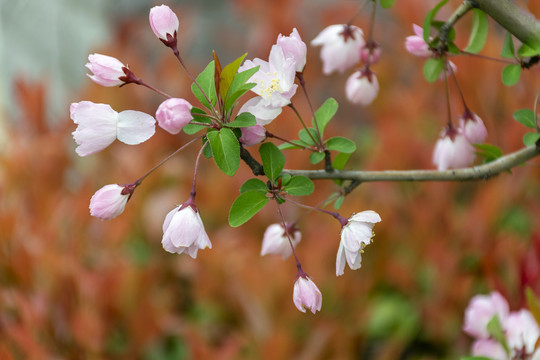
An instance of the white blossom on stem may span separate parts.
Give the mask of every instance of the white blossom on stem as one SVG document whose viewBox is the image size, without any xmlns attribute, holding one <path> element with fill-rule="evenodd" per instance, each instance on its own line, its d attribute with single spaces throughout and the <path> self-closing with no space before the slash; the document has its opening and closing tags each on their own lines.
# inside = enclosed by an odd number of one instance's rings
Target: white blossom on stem
<svg viewBox="0 0 540 360">
<path fill-rule="evenodd" d="M 90 201 L 90 212 L 92 216 L 99 218 L 102 220 L 109 220 L 115 218 L 123 212 L 126 204 L 134 191 L 135 185 L 131 184 L 123 185 L 113 184 L 109 184 L 98 190 L 92 197 Z"/>
<path fill-rule="evenodd" d="M 437 166 L 438 170 L 443 170 L 461 168 L 466 167 L 472 164 L 475 158 L 475 152 L 474 148 L 462 133 L 461 129 L 448 126 L 441 132 L 441 135 L 435 146 L 433 154 L 433 163 Z"/>
<path fill-rule="evenodd" d="M 320 291 L 315 284 L 306 274 L 302 276 L 298 276 L 296 280 L 294 285 L 293 296 L 293 301 L 298 310 L 305 313 L 307 308 L 314 314 L 321 309 L 322 303 L 322 295 Z"/>
<path fill-rule="evenodd" d="M 282 224 L 275 223 L 269 226 L 264 233 L 261 251 L 261 256 L 272 254 L 281 255 L 285 259 L 289 257 L 292 253 L 292 249 L 285 229 Z M 294 248 L 301 241 L 301 234 L 299 230 L 293 227 L 292 229 L 289 229 L 291 241 Z"/>
<path fill-rule="evenodd" d="M 372 103 L 378 94 L 379 88 L 379 84 L 376 76 L 370 69 L 363 69 L 355 72 L 348 78 L 345 89 L 348 100 L 355 104 L 366 106 Z"/>
</svg>

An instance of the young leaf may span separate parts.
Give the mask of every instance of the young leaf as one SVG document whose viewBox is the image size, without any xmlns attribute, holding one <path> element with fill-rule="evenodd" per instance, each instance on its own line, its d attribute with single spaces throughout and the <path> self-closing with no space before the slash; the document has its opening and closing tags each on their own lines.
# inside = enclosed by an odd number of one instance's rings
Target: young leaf
<svg viewBox="0 0 540 360">
<path fill-rule="evenodd" d="M 258 212 L 268 203 L 269 199 L 266 195 L 258 191 L 249 191 L 240 195 L 234 202 L 231 207 L 229 215 L 229 222 L 230 226 L 234 227 L 238 227 L 246 222 Z"/>
<path fill-rule="evenodd" d="M 328 98 L 319 109 L 315 112 L 315 118 L 322 138 L 325 129 L 327 125 L 337 111 L 338 107 L 338 104 L 336 100 L 332 98 Z M 313 128 L 316 128 L 315 124 L 312 118 L 312 124 Z"/>
<path fill-rule="evenodd" d="M 191 113 L 193 117 L 193 121 L 210 124 L 213 122 L 208 118 L 204 116 L 199 116 L 196 114 L 205 114 L 207 113 L 203 110 L 192 106 Z M 203 129 L 209 128 L 207 126 L 194 124 L 188 124 L 182 129 L 187 135 L 191 135 Z"/>
<path fill-rule="evenodd" d="M 236 117 L 235 120 L 227 124 L 225 126 L 239 128 L 243 127 L 247 127 L 251 126 L 256 125 L 256 120 L 255 116 L 250 113 L 247 112 L 243 112 Z"/>
<path fill-rule="evenodd" d="M 244 94 L 251 89 L 256 86 L 256 83 L 247 83 L 254 74 L 259 70 L 260 66 L 257 66 L 252 68 L 248 69 L 236 74 L 232 80 L 228 92 L 227 97 L 225 101 L 225 106 L 226 110 L 231 109 L 237 100 Z"/>
<path fill-rule="evenodd" d="M 232 86 L 229 92 L 229 93 L 225 102 L 225 109 L 228 111 L 232 109 L 239 98 L 247 92 L 256 86 L 256 84 L 254 83 L 247 83 L 243 85 L 239 88 L 239 89 L 233 92 L 232 91 Z"/>
<path fill-rule="evenodd" d="M 257 191 L 265 193 L 268 192 L 268 188 L 265 182 L 259 179 L 253 178 L 252 179 L 248 179 L 240 188 L 240 193 L 244 193 L 250 191 Z"/>
<path fill-rule="evenodd" d="M 498 147 L 490 144 L 473 144 L 473 145 L 477 150 L 476 154 L 481 157 L 484 158 L 484 162 L 490 162 L 499 158 L 503 155 L 503 154 L 502 150 Z"/>
<path fill-rule="evenodd" d="M 432 82 L 436 81 L 439 77 L 444 67 L 444 62 L 442 58 L 437 59 L 433 58 L 430 58 L 425 61 L 423 69 L 424 76 L 425 78 L 428 82 Z"/>
<path fill-rule="evenodd" d="M 214 61 L 211 61 L 203 71 L 199 75 L 196 80 L 199 85 L 211 102 L 212 104 L 210 105 L 201 91 L 198 86 L 194 82 L 191 86 L 192 92 L 195 96 L 205 107 L 210 108 L 214 106 L 216 102 L 217 97 L 214 79 L 215 69 Z"/>
<path fill-rule="evenodd" d="M 524 125 L 530 128 L 536 128 L 536 124 L 535 115 L 533 111 L 529 109 L 520 109 L 516 111 L 515 111 L 513 115 L 514 119 Z"/>
<path fill-rule="evenodd" d="M 316 164 L 322 161 L 325 157 L 325 153 L 323 152 L 312 152 L 309 157 L 309 161 L 313 164 Z"/>
<path fill-rule="evenodd" d="M 273 182 L 280 174 L 284 166 L 285 162 L 285 157 L 281 151 L 272 143 L 264 143 L 260 146 L 259 151 L 263 165 L 263 168 L 267 177 Z"/>
<path fill-rule="evenodd" d="M 206 145 L 203 149 L 203 154 L 207 160 L 213 157 L 211 146 Z M 208 141 L 208 140 L 207 136 L 206 136 L 202 138 L 202 145 L 206 144 Z M 215 131 L 214 129 L 213 131 Z"/>
<path fill-rule="evenodd" d="M 521 66 L 518 64 L 512 64 L 505 66 L 502 72 L 502 81 L 504 85 L 508 86 L 512 86 L 516 84 L 519 80 L 521 75 Z"/>
<path fill-rule="evenodd" d="M 501 56 L 504 58 L 514 59 L 515 57 L 515 50 L 513 42 L 512 36 L 508 31 L 507 33 L 504 42 L 503 47 L 501 52 Z"/>
<path fill-rule="evenodd" d="M 289 174 L 282 174 L 281 177 L 280 176 L 282 186 L 283 186 L 287 185 L 290 180 L 291 180 L 292 176 Z"/>
<path fill-rule="evenodd" d="M 423 27 L 423 37 L 425 42 L 429 44 L 430 31 L 432 22 L 434 18 L 437 13 L 448 1 L 449 0 L 442 0 L 431 10 L 428 12 L 424 20 Z"/>
<path fill-rule="evenodd" d="M 473 9 L 473 21 L 472 26 L 471 33 L 467 47 L 466 46 L 465 51 L 473 53 L 477 53 L 482 50 L 485 44 L 487 38 L 489 27 L 489 22 L 486 14 L 481 10 L 477 9 Z"/>
<path fill-rule="evenodd" d="M 221 75 L 219 81 L 220 86 L 219 86 L 222 99 L 226 100 L 230 87 L 240 65 L 246 56 L 248 54 L 246 53 L 231 63 L 225 66 L 221 72 Z"/>
<path fill-rule="evenodd" d="M 507 352 L 509 351 L 508 345 L 506 341 L 506 337 L 498 316 L 495 314 L 488 323 L 487 326 L 488 333 L 496 340 L 500 343 Z"/>
<path fill-rule="evenodd" d="M 536 142 L 540 139 L 540 133 L 533 133 L 531 132 L 524 135 L 523 140 L 524 145 L 529 146 L 530 146 L 537 143 Z"/>
<path fill-rule="evenodd" d="M 352 155 L 351 153 L 338 153 L 335 157 L 332 163 L 332 167 L 337 170 L 343 170 L 345 167 L 348 161 Z"/>
<path fill-rule="evenodd" d="M 518 49 L 518 53 L 517 51 L 519 57 L 531 57 L 539 54 L 540 52 L 540 48 L 532 48 L 525 44 L 521 44 L 523 45 Z"/>
<path fill-rule="evenodd" d="M 303 128 L 299 131 L 298 135 L 300 140 L 309 145 L 315 145 L 315 143 L 313 139 L 317 140 L 317 134 L 316 130 L 312 128 L 308 128 L 308 130 L 307 130 Z M 309 133 L 310 134 L 312 135 L 310 137 Z"/>
<path fill-rule="evenodd" d="M 395 0 L 380 0 L 380 5 L 384 8 L 388 9 L 392 7 L 395 2 Z"/>
<path fill-rule="evenodd" d="M 352 141 L 346 138 L 337 136 L 339 137 L 333 137 L 327 140 L 327 148 L 330 150 L 334 150 L 345 153 L 353 153 L 356 149 L 356 144 Z"/>
<path fill-rule="evenodd" d="M 293 176 L 288 183 L 283 189 L 290 195 L 297 196 L 305 196 L 309 195 L 313 193 L 315 187 L 313 182 L 308 178 L 304 176 L 299 175 L 297 176 Z"/>
<path fill-rule="evenodd" d="M 344 200 L 344 195 L 339 196 L 336 200 L 335 199 L 334 208 L 337 210 L 339 210 L 342 205 L 342 204 Z"/>
<path fill-rule="evenodd" d="M 223 128 L 218 131 L 211 131 L 207 133 L 207 137 L 208 137 L 215 161 L 218 166 L 223 172 L 229 176 L 233 176 L 238 168 L 240 163 L 240 149 L 238 141 L 231 129 Z"/>
<path fill-rule="evenodd" d="M 292 140 L 291 143 L 284 143 L 279 145 L 278 148 L 278 149 L 283 150 L 294 149 L 298 149 L 302 148 L 307 147 L 310 145 L 303 142 L 304 141 L 296 140 Z M 293 144 L 297 144 L 298 146 L 293 145 Z"/>
</svg>

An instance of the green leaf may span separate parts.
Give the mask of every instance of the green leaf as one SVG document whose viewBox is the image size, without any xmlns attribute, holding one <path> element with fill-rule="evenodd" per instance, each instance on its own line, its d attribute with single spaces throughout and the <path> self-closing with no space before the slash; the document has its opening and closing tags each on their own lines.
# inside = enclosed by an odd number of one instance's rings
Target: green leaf
<svg viewBox="0 0 540 360">
<path fill-rule="evenodd" d="M 499 158 L 503 155 L 503 151 L 498 147 L 490 144 L 473 144 L 473 145 L 477 150 L 476 154 L 484 159 L 485 163 L 490 162 Z"/>
<path fill-rule="evenodd" d="M 245 57 L 246 57 L 247 53 L 245 53 L 234 61 L 223 68 L 221 72 L 220 81 L 219 79 L 220 86 L 219 86 L 221 98 L 224 100 L 226 100 L 230 87 L 235 76 L 241 64 Z"/>
<path fill-rule="evenodd" d="M 327 140 L 327 148 L 330 150 L 334 150 L 345 153 L 353 153 L 356 149 L 356 144 L 352 141 L 344 137 L 338 137 L 333 137 Z"/>
<path fill-rule="evenodd" d="M 209 139 L 215 161 L 219 168 L 228 176 L 233 176 L 236 172 L 240 163 L 240 149 L 238 141 L 231 129 L 223 128 L 218 131 L 211 131 L 207 133 L 208 140 Z"/>
<path fill-rule="evenodd" d="M 342 205 L 343 202 L 345 197 L 344 195 L 340 195 L 335 201 L 334 204 L 334 208 L 335 210 L 339 210 Z"/>
<path fill-rule="evenodd" d="M 203 150 L 203 154 L 207 160 L 213 157 L 211 146 L 206 145 L 208 146 L 204 146 Z M 208 141 L 208 137 L 206 136 L 202 138 L 202 145 L 205 145 Z M 212 130 L 210 131 L 214 131 L 216 130 Z"/>
<path fill-rule="evenodd" d="M 528 133 L 524 135 L 523 140 L 524 145 L 529 146 L 530 146 L 537 143 L 536 142 L 540 139 L 540 133 Z"/>
<path fill-rule="evenodd" d="M 282 186 L 283 186 L 287 185 L 290 180 L 291 180 L 292 176 L 289 174 L 282 174 L 281 177 L 280 176 Z"/>
<path fill-rule="evenodd" d="M 322 161 L 325 157 L 325 153 L 323 152 L 312 152 L 309 157 L 309 161 L 313 164 L 316 164 Z"/>
<path fill-rule="evenodd" d="M 432 82 L 436 81 L 439 77 L 444 67 L 444 62 L 442 58 L 437 59 L 433 58 L 430 58 L 425 61 L 423 69 L 424 76 L 425 78 L 428 82 Z"/>
<path fill-rule="evenodd" d="M 395 2 L 395 0 L 380 0 L 380 5 L 384 8 L 388 9 L 392 7 Z"/>
<path fill-rule="evenodd" d="M 488 323 L 487 326 L 488 333 L 497 341 L 501 344 L 507 353 L 509 352 L 508 343 L 507 345 L 506 339 L 503 328 L 498 317 L 499 316 L 495 314 Z"/>
<path fill-rule="evenodd" d="M 233 79 L 228 92 L 227 97 L 225 101 L 225 107 L 227 111 L 232 108 L 237 100 L 244 94 L 251 89 L 256 86 L 256 83 L 247 83 L 254 74 L 259 70 L 259 66 L 251 68 L 236 74 Z"/>
<path fill-rule="evenodd" d="M 441 21 L 433 20 L 431 25 L 439 32 L 440 32 L 440 30 L 445 23 L 445 21 Z M 449 42 L 453 42 L 455 40 L 456 34 L 455 30 L 454 28 L 450 28 L 450 29 L 448 32 L 448 38 Z M 432 41 L 433 45 L 437 45 L 436 44 L 438 37 Z"/>
<path fill-rule="evenodd" d="M 308 178 L 304 176 L 299 175 L 297 176 L 293 176 L 288 183 L 283 189 L 290 195 L 297 196 L 305 196 L 309 195 L 313 193 L 315 187 L 313 182 Z"/>
<path fill-rule="evenodd" d="M 448 1 L 449 0 L 442 0 L 431 10 L 428 12 L 424 20 L 423 27 L 423 37 L 425 42 L 429 44 L 430 31 L 432 22 L 437 13 Z"/>
<path fill-rule="evenodd" d="M 313 140 L 313 139 L 317 140 L 317 134 L 316 130 L 312 128 L 308 128 L 307 130 L 303 128 L 299 131 L 298 135 L 300 140 L 309 145 L 316 145 L 316 144 Z M 309 133 L 310 134 L 312 135 L 310 137 Z"/>
<path fill-rule="evenodd" d="M 291 143 L 292 143 L 294 144 L 287 143 L 285 143 L 281 144 L 277 147 L 281 150 L 296 149 L 300 149 L 306 147 L 310 146 L 309 145 L 299 140 L 292 140 Z M 295 144 L 296 144 L 299 146 L 292 145 Z"/>
<path fill-rule="evenodd" d="M 264 207 L 268 203 L 269 199 L 266 195 L 258 191 L 249 191 L 240 195 L 234 202 L 231 207 L 229 214 L 229 224 L 233 227 L 237 227 L 245 223 Z"/>
<path fill-rule="evenodd" d="M 264 143 L 260 146 L 259 151 L 263 165 L 263 168 L 267 177 L 273 182 L 280 174 L 284 166 L 285 162 L 285 157 L 281 151 L 272 143 Z"/>
<path fill-rule="evenodd" d="M 265 182 L 259 179 L 253 178 L 252 179 L 248 179 L 240 188 L 240 193 L 244 193 L 248 191 L 257 191 L 265 193 L 268 192 L 268 188 Z"/>
<path fill-rule="evenodd" d="M 197 82 L 206 95 L 210 100 L 212 104 L 210 105 L 203 94 L 199 88 L 194 82 L 191 86 L 192 92 L 199 101 L 206 107 L 210 109 L 215 105 L 217 97 L 215 86 L 214 78 L 215 70 L 214 61 L 211 61 L 203 71 L 199 75 L 196 79 Z"/>
<path fill-rule="evenodd" d="M 473 53 L 477 53 L 482 50 L 486 42 L 489 29 L 489 23 L 487 15 L 481 10 L 477 9 L 473 9 L 473 21 L 472 26 L 471 33 L 467 47 L 466 46 L 465 51 Z"/>
<path fill-rule="evenodd" d="M 235 120 L 227 124 L 225 126 L 238 128 L 245 127 L 249 127 L 255 125 L 256 125 L 256 120 L 255 116 L 248 112 L 243 112 L 236 117 Z"/>
<path fill-rule="evenodd" d="M 343 170 L 352 155 L 351 153 L 338 153 L 335 157 L 332 163 L 333 168 L 337 170 Z"/>
<path fill-rule="evenodd" d="M 205 114 L 207 113 L 203 110 L 195 107 L 192 107 L 191 112 L 194 121 L 202 123 L 206 123 L 211 124 L 212 122 L 210 119 L 204 116 L 197 116 L 197 114 Z M 209 128 L 206 126 L 193 124 L 189 124 L 185 126 L 184 126 L 182 130 L 188 135 L 192 135 L 201 130 Z"/>
<path fill-rule="evenodd" d="M 322 138 L 325 129 L 327 125 L 338 110 L 338 104 L 336 100 L 332 98 L 328 98 L 319 109 L 315 112 L 315 118 Z M 312 118 L 312 125 L 315 129 L 315 122 Z M 317 137 L 314 138 L 317 139 Z"/>
<path fill-rule="evenodd" d="M 235 105 L 237 100 L 243 95 L 256 86 L 256 84 L 254 83 L 246 83 L 233 93 L 232 94 L 231 89 L 227 98 L 225 102 L 225 109 L 228 111 L 232 109 Z"/>
<path fill-rule="evenodd" d="M 502 82 L 507 86 L 513 86 L 519 81 L 521 73 L 521 66 L 517 64 L 511 64 L 506 66 L 505 66 L 502 72 Z"/>
<path fill-rule="evenodd" d="M 520 109 L 516 111 L 515 111 L 513 115 L 514 119 L 524 125 L 530 128 L 536 128 L 536 124 L 535 115 L 533 111 L 529 109 Z"/>
<path fill-rule="evenodd" d="M 526 44 L 522 44 L 522 46 L 518 49 L 518 53 L 517 51 L 519 57 L 531 57 L 539 54 L 540 53 L 540 49 L 538 48 L 532 48 Z"/>
<path fill-rule="evenodd" d="M 512 36 L 508 31 L 506 35 L 501 53 L 501 56 L 504 58 L 514 59 L 515 57 L 515 50 L 513 41 Z"/>
</svg>

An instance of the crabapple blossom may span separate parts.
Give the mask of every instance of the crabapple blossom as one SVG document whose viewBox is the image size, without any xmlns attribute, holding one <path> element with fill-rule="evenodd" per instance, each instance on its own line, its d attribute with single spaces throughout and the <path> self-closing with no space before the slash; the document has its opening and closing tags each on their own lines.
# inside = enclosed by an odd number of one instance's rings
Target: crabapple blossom
<svg viewBox="0 0 540 360">
<path fill-rule="evenodd" d="M 117 59 L 113 57 L 96 53 L 88 56 L 88 62 L 85 66 L 94 74 L 87 74 L 88 77 L 98 84 L 107 87 L 117 86 L 125 83 L 124 81 L 119 79 L 126 75 L 123 69 L 127 67 Z"/>
<path fill-rule="evenodd" d="M 322 46 L 320 56 L 323 63 L 323 74 L 329 74 L 337 70 L 341 73 L 358 63 L 360 59 L 360 50 L 364 47 L 365 43 L 362 30 L 356 26 L 343 24 L 331 25 L 322 30 L 311 42 L 311 45 L 318 46 Z"/>
<path fill-rule="evenodd" d="M 467 109 L 463 115 L 459 119 L 459 125 L 465 138 L 471 143 L 482 143 L 487 136 L 487 130 L 483 122 L 479 116 Z"/>
<path fill-rule="evenodd" d="M 340 277 L 344 272 L 346 262 L 352 270 L 360 269 L 361 265 L 361 254 L 364 248 L 371 243 L 371 240 L 374 235 L 373 230 L 374 224 L 380 222 L 381 218 L 379 214 L 371 210 L 367 210 L 353 215 L 348 219 L 346 224 L 342 227 L 341 234 L 341 240 L 337 254 L 336 265 L 336 275 Z"/>
<path fill-rule="evenodd" d="M 494 340 L 490 339 L 479 339 L 474 342 L 472 346 L 471 352 L 473 356 L 480 356 L 487 357 L 493 360 L 508 360 L 508 356 L 503 346 L 498 342 Z"/>
<path fill-rule="evenodd" d="M 163 231 L 162 246 L 167 252 L 180 254 L 185 253 L 196 259 L 198 249 L 211 248 L 212 245 L 205 230 L 198 210 L 195 205 L 188 201 L 182 205 L 178 206 L 169 212 L 166 217 L 163 226 Z"/>
<path fill-rule="evenodd" d="M 470 301 L 465 312 L 463 331 L 476 338 L 486 339 L 490 336 L 487 330 L 488 323 L 496 314 L 501 324 L 505 323 L 508 317 L 509 311 L 509 306 L 505 298 L 498 292 L 495 291 L 488 295 L 478 295 L 473 297 Z"/>
<path fill-rule="evenodd" d="M 321 309 L 322 303 L 322 295 L 320 291 L 315 284 L 306 274 L 302 276 L 298 276 L 296 280 L 294 285 L 293 296 L 293 301 L 296 307 L 302 312 L 306 313 L 306 308 L 310 310 L 314 314 Z"/>
<path fill-rule="evenodd" d="M 365 106 L 371 104 L 378 94 L 379 88 L 379 83 L 374 73 L 368 69 L 360 70 L 353 73 L 347 80 L 345 89 L 348 100 L 353 103 Z"/>
<path fill-rule="evenodd" d="M 522 351 L 526 354 L 533 354 L 538 339 L 540 335 L 540 330 L 531 312 L 525 309 L 522 309 L 518 311 L 510 313 L 505 323 L 506 337 L 508 345 L 511 350 L 511 355 L 514 356 L 517 351 Z M 538 350 L 539 355 L 540 357 L 540 350 Z"/>
<path fill-rule="evenodd" d="M 155 6 L 156 7 L 151 8 L 149 15 L 149 19 L 150 25 L 155 35 L 159 38 L 165 41 L 169 41 L 168 36 L 172 39 L 176 38 L 176 36 L 179 26 L 179 22 L 176 14 L 166 5 Z"/>
<path fill-rule="evenodd" d="M 376 42 L 372 41 L 367 41 L 369 42 L 366 42 L 365 46 L 361 48 L 360 53 L 360 57 L 363 63 L 368 64 L 376 64 L 380 59 L 382 53 L 382 49 L 381 48 Z"/>
<path fill-rule="evenodd" d="M 156 112 L 156 119 L 160 127 L 172 134 L 178 134 L 184 126 L 186 126 L 193 118 L 191 111 L 192 105 L 184 99 L 178 98 L 170 98 L 160 104 Z"/>
<path fill-rule="evenodd" d="M 416 56 L 423 57 L 430 57 L 432 54 L 428 44 L 425 41 L 423 37 L 423 28 L 413 23 L 413 28 L 415 35 L 408 36 L 405 41 L 405 46 L 407 51 L 412 54 Z"/>
<path fill-rule="evenodd" d="M 133 193 L 135 186 L 134 184 L 121 185 L 115 184 L 109 184 L 98 190 L 92 197 L 90 201 L 90 210 L 91 216 L 97 217 L 103 220 L 109 220 L 115 218 L 123 212 L 127 202 Z"/>
<path fill-rule="evenodd" d="M 276 44 L 281 47 L 286 58 L 293 58 L 295 62 L 295 68 L 296 72 L 302 72 L 306 64 L 306 59 L 307 49 L 306 45 L 302 40 L 296 28 L 294 28 L 289 36 L 284 36 L 281 34 L 279 34 Z"/>
<path fill-rule="evenodd" d="M 256 124 L 261 126 L 266 125 L 272 122 L 282 111 L 282 107 L 272 107 L 263 97 L 257 96 L 246 101 L 239 110 L 239 114 L 244 112 L 248 112 L 255 116 L 256 120 Z"/>
<path fill-rule="evenodd" d="M 241 136 L 239 139 L 240 143 L 245 146 L 252 146 L 260 143 L 266 139 L 266 132 L 265 128 L 261 125 L 255 125 L 247 127 L 241 128 Z"/>
<path fill-rule="evenodd" d="M 285 229 L 282 224 L 275 223 L 269 226 L 264 233 L 261 252 L 261 256 L 271 254 L 282 255 L 283 259 L 288 258 L 292 253 L 292 249 Z M 289 229 L 289 233 L 292 244 L 295 248 L 301 239 L 301 234 L 299 230 L 293 227 L 292 229 Z"/>
<path fill-rule="evenodd" d="M 133 145 L 141 143 L 149 139 L 155 132 L 155 119 L 151 116 L 142 112 L 130 110 L 123 111 L 119 113 L 114 110 L 107 104 L 98 104 L 88 101 L 82 101 L 78 103 L 72 103 L 70 107 L 70 112 L 71 118 L 78 127 L 72 134 L 78 146 L 75 151 L 81 156 L 86 156 L 102 150 L 111 144 L 116 139 L 129 145 Z"/>
<path fill-rule="evenodd" d="M 433 154 L 433 163 L 437 166 L 438 170 L 443 170 L 467 167 L 474 161 L 475 156 L 475 152 L 474 148 L 465 137 L 460 129 L 455 128 L 452 126 L 447 126 L 441 133 L 441 135 L 436 144 Z"/>
</svg>

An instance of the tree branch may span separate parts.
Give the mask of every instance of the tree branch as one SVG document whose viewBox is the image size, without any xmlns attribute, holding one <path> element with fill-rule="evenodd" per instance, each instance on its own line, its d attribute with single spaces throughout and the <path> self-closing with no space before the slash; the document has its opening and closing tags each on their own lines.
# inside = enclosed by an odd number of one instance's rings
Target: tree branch
<svg viewBox="0 0 540 360">
<path fill-rule="evenodd" d="M 323 170 L 283 170 L 283 172 L 292 175 L 302 175 L 314 179 L 342 179 L 355 180 L 359 182 L 392 181 L 392 182 L 405 181 L 460 181 L 485 180 L 505 171 L 522 164 L 528 160 L 540 155 L 540 141 L 536 145 L 532 145 L 501 157 L 495 161 L 485 164 L 468 168 L 441 171 L 435 170 L 409 170 L 363 171 L 336 171 L 329 173 Z"/>
</svg>

